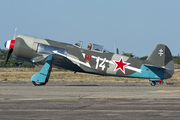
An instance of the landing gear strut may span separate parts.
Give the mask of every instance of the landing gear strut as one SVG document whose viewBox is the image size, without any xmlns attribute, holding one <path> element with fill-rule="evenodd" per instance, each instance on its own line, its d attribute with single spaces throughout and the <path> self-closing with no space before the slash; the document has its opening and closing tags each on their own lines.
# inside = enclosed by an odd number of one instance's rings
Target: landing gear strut
<svg viewBox="0 0 180 120">
<path fill-rule="evenodd" d="M 46 62 L 39 72 L 39 73 L 33 75 L 31 78 L 32 83 L 36 86 L 39 86 L 44 85 L 48 82 L 50 75 L 52 67 L 51 62 L 52 64 L 52 59 L 53 55 L 49 55 L 47 58 Z"/>
</svg>

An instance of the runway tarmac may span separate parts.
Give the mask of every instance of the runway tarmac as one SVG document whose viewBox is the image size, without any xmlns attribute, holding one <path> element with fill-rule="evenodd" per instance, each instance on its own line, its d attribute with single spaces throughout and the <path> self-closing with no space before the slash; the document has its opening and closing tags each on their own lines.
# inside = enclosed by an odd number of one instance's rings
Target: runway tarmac
<svg viewBox="0 0 180 120">
<path fill-rule="evenodd" d="M 153 87 L 146 83 L 119 83 L 97 82 L 50 82 L 44 86 L 33 86 L 31 82 L 0 82 L 0 119 L 41 119 L 62 119 L 67 120 L 71 119 L 75 120 L 94 119 L 116 119 L 129 120 L 127 119 L 140 120 L 148 119 L 151 120 L 161 120 L 159 119 L 168 120 L 180 120 L 180 87 L 179 83 L 176 83 L 168 85 L 157 85 Z"/>
</svg>

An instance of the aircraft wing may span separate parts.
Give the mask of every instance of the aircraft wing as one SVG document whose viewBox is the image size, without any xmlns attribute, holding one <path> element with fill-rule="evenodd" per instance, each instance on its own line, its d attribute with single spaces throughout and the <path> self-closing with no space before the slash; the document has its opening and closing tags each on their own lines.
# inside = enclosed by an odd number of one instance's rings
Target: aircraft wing
<svg viewBox="0 0 180 120">
<path fill-rule="evenodd" d="M 52 51 L 54 52 L 53 57 L 53 61 L 52 59 L 53 62 L 51 63 L 57 67 L 58 66 L 60 68 L 62 68 L 74 71 L 83 71 L 76 63 L 82 64 L 88 66 L 89 66 L 89 62 L 88 64 L 84 62 L 78 60 L 74 58 L 63 54 L 56 51 Z"/>
</svg>

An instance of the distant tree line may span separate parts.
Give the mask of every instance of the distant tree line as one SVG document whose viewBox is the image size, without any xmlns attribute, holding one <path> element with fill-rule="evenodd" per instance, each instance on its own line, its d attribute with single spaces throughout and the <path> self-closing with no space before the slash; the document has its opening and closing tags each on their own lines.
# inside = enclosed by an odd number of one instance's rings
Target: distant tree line
<svg viewBox="0 0 180 120">
<path fill-rule="evenodd" d="M 8 52 L 8 50 L 2 49 L 0 49 L 0 67 L 34 67 L 35 65 L 29 62 L 21 61 L 17 60 L 11 56 L 8 61 L 6 65 L 5 64 L 4 66 L 5 62 Z M 140 57 L 140 58 L 134 55 L 132 54 L 134 53 L 130 53 L 122 52 L 122 55 L 135 58 L 142 60 L 146 60 L 148 56 L 146 56 Z M 174 63 L 176 64 L 180 64 L 180 57 L 179 55 L 177 56 L 173 56 Z"/>
</svg>

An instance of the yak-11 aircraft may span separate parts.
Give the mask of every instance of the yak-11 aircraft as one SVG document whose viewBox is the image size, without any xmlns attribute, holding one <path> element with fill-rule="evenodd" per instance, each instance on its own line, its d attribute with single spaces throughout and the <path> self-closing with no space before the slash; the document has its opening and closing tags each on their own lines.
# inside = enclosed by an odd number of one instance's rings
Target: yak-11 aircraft
<svg viewBox="0 0 180 120">
<path fill-rule="evenodd" d="M 18 35 L 14 40 L 10 40 L 5 42 L 5 46 L 9 51 L 5 62 L 6 64 L 12 52 L 13 57 L 17 59 L 34 63 L 44 65 L 38 73 L 33 75 L 31 78 L 32 83 L 36 86 L 44 85 L 48 82 L 50 75 L 52 67 L 62 68 L 73 71 L 77 72 L 81 72 L 95 74 L 106 76 L 130 77 L 133 78 L 145 78 L 150 80 L 152 86 L 155 86 L 157 82 L 163 83 L 163 79 L 171 78 L 174 72 L 174 64 L 171 53 L 169 49 L 166 45 L 161 44 L 157 45 L 153 51 L 146 60 L 141 60 L 134 58 L 121 55 L 110 52 L 103 47 L 105 46 L 94 44 L 89 44 L 87 49 L 83 49 L 82 46 L 83 42 L 79 41 L 74 44 L 70 44 L 59 42 L 53 41 L 48 39 L 44 39 L 23 35 Z"/>
</svg>

